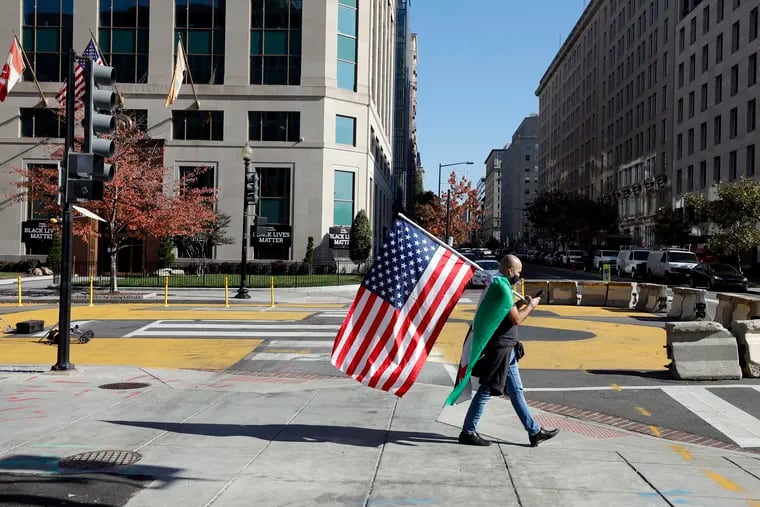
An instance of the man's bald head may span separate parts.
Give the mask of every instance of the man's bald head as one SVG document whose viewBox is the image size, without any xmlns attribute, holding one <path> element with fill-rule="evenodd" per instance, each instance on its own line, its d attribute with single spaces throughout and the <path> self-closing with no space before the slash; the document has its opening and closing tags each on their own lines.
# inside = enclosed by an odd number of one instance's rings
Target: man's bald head
<svg viewBox="0 0 760 507">
<path fill-rule="evenodd" d="M 520 273 L 522 270 L 522 264 L 520 260 L 516 255 L 509 254 L 502 258 L 500 265 L 500 271 L 503 275 L 508 276 L 508 271 L 511 269 L 513 273 Z"/>
</svg>

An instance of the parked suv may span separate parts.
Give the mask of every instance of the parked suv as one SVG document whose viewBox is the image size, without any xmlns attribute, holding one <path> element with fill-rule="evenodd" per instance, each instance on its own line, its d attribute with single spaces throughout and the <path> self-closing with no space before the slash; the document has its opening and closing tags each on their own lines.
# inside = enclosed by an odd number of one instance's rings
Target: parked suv
<svg viewBox="0 0 760 507">
<path fill-rule="evenodd" d="M 643 277 L 646 272 L 646 264 L 650 251 L 646 249 L 625 249 L 618 252 L 617 256 L 616 269 L 618 277 L 630 276 L 632 277 L 641 276 Z"/>
<path fill-rule="evenodd" d="M 617 260 L 617 256 L 618 252 L 613 250 L 597 250 L 594 254 L 592 261 L 592 266 L 593 270 L 598 271 L 602 271 L 603 264 L 610 264 L 610 270 L 614 271 L 616 266 Z"/>
<path fill-rule="evenodd" d="M 689 280 L 691 271 L 699 262 L 695 253 L 686 250 L 670 249 L 656 250 L 649 253 L 646 264 L 647 274 L 650 279 L 655 278 L 660 278 L 664 279 L 666 283 L 685 281 Z"/>
</svg>

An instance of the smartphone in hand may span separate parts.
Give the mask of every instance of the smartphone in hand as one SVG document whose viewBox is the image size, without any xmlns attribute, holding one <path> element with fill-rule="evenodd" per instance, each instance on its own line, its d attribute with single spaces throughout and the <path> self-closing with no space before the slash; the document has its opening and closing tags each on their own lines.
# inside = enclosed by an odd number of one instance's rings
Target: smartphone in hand
<svg viewBox="0 0 760 507">
<path fill-rule="evenodd" d="M 544 292 L 544 290 L 540 290 L 532 297 L 535 298 L 540 298 Z"/>
</svg>

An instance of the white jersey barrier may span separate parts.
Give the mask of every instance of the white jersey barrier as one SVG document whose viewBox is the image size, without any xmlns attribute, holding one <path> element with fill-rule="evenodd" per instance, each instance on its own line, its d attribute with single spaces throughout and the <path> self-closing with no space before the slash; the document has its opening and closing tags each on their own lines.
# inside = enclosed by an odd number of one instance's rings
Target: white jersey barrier
<svg viewBox="0 0 760 507">
<path fill-rule="evenodd" d="M 744 377 L 756 378 L 760 377 L 760 320 L 739 320 L 733 322 L 733 332 L 737 341 L 740 365 Z"/>
<path fill-rule="evenodd" d="M 637 283 L 633 282 L 609 282 L 607 285 L 607 297 L 605 306 L 609 307 L 622 308 L 628 309 L 633 307 L 636 302 L 637 292 Z"/>
<path fill-rule="evenodd" d="M 569 305 L 576 306 L 578 303 L 578 284 L 574 281 L 548 281 L 549 298 L 548 301 L 549 304 L 564 305 Z"/>
<path fill-rule="evenodd" d="M 677 287 L 673 287 L 673 297 L 670 310 L 667 315 L 668 319 L 677 319 L 682 321 L 705 320 L 711 320 L 711 317 L 707 315 L 706 294 L 706 290 L 702 289 L 696 289 Z"/>
<path fill-rule="evenodd" d="M 580 289 L 581 293 L 580 304 L 583 306 L 593 306 L 602 307 L 606 306 L 608 288 L 606 282 L 598 281 L 591 281 L 585 280 L 580 283 Z"/>
<path fill-rule="evenodd" d="M 548 285 L 548 281 L 544 280 L 527 280 L 523 279 L 521 283 L 523 284 L 524 290 L 524 294 L 527 296 L 534 297 L 539 291 L 543 291 L 541 298 L 541 303 L 545 305 L 548 301 L 549 296 Z"/>
<path fill-rule="evenodd" d="M 725 327 L 731 329 L 734 321 L 750 320 L 756 318 L 760 318 L 760 297 L 752 295 L 729 293 L 717 293 L 718 305 L 714 320 L 721 323 Z"/>
<path fill-rule="evenodd" d="M 644 283 L 637 284 L 638 293 L 638 297 L 635 309 L 639 311 L 654 312 L 661 312 L 666 310 L 668 305 L 667 292 L 667 287 L 664 285 Z"/>
<path fill-rule="evenodd" d="M 672 360 L 669 366 L 672 374 L 676 379 L 687 380 L 703 380 L 740 379 L 742 374 L 739 362 L 737 342 L 733 335 L 719 323 L 711 321 L 695 321 L 691 322 L 666 322 L 667 350 L 667 357 Z"/>
</svg>

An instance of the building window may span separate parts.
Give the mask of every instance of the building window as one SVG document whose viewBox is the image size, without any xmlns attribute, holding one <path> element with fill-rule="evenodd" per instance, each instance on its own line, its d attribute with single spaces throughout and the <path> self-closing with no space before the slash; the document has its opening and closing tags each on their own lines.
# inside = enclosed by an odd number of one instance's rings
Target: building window
<svg viewBox="0 0 760 507">
<path fill-rule="evenodd" d="M 735 180 L 737 175 L 737 151 L 731 151 L 729 154 L 729 180 Z"/>
<path fill-rule="evenodd" d="M 751 132 L 755 130 L 756 126 L 756 99 L 752 99 L 747 102 L 747 132 Z"/>
<path fill-rule="evenodd" d="M 700 125 L 700 150 L 705 150 L 707 147 L 707 122 L 702 122 Z"/>
<path fill-rule="evenodd" d="M 721 62 L 723 58 L 723 34 L 721 33 L 717 36 L 716 40 L 715 63 L 717 64 Z"/>
<path fill-rule="evenodd" d="M 758 7 L 756 7 L 750 11 L 749 22 L 749 41 L 752 41 L 757 38 L 758 34 Z"/>
<path fill-rule="evenodd" d="M 21 137 L 36 138 L 61 138 L 65 137 L 66 127 L 65 121 L 62 121 L 57 109 L 25 108 L 20 108 L 21 130 Z"/>
<path fill-rule="evenodd" d="M 47 208 L 48 203 L 46 199 L 34 200 L 29 195 L 41 194 L 45 193 L 45 189 L 54 186 L 57 178 L 58 166 L 54 163 L 28 163 L 26 167 L 29 172 L 30 180 L 31 192 L 27 193 L 27 220 L 45 220 L 51 217 L 51 213 Z M 46 252 L 37 252 L 40 253 L 48 253 Z"/>
<path fill-rule="evenodd" d="M 717 3 L 716 9 L 717 13 L 716 12 L 717 21 L 718 23 L 722 21 L 724 18 L 724 0 L 718 0 Z"/>
<path fill-rule="evenodd" d="M 680 195 L 683 191 L 682 184 L 682 169 L 678 169 L 676 172 L 676 193 Z"/>
<path fill-rule="evenodd" d="M 334 195 L 334 212 L 333 225 L 338 225 L 351 226 L 354 215 L 354 180 L 355 176 L 353 172 L 336 170 L 335 172 Z"/>
<path fill-rule="evenodd" d="M 683 87 L 684 83 L 684 64 L 683 62 L 678 65 L 678 84 L 679 88 Z"/>
<path fill-rule="evenodd" d="M 754 176 L 755 172 L 755 144 L 748 146 L 746 150 L 746 176 Z"/>
<path fill-rule="evenodd" d="M 730 76 L 730 96 L 735 96 L 738 92 L 738 83 L 739 79 L 738 64 L 731 67 Z"/>
<path fill-rule="evenodd" d="M 339 0 L 338 5 L 337 65 L 337 83 L 339 88 L 356 91 L 357 59 L 358 37 L 357 20 L 358 19 L 357 4 L 358 0 Z"/>
<path fill-rule="evenodd" d="M 283 141 L 298 142 L 300 138 L 300 112 L 272 111 L 251 111 L 248 113 L 249 127 L 249 135 L 248 139 L 254 141 Z"/>
<path fill-rule="evenodd" d="M 336 143 L 356 146 L 356 119 L 348 116 L 336 115 Z"/>
<path fill-rule="evenodd" d="M 195 83 L 212 84 L 224 84 L 225 22 L 226 14 L 224 0 L 208 0 L 201 2 L 194 0 L 175 0 L 175 49 L 177 39 L 181 38 L 185 48 L 190 72 Z"/>
<path fill-rule="evenodd" d="M 697 21 L 696 17 L 691 18 L 690 29 L 690 42 L 692 45 L 695 41 L 696 43 L 697 35 Z"/>
<path fill-rule="evenodd" d="M 126 83 L 148 83 L 149 27 L 149 0 L 100 0 L 100 14 L 99 45 L 106 62 L 117 69 L 118 81 Z"/>
<path fill-rule="evenodd" d="M 682 158 L 683 154 L 683 136 L 680 132 L 677 136 L 676 158 L 680 160 Z"/>
<path fill-rule="evenodd" d="M 683 52 L 685 48 L 685 28 L 681 27 L 679 31 L 679 53 Z"/>
<path fill-rule="evenodd" d="M 708 87 L 707 83 L 703 83 L 701 87 L 701 95 L 700 93 L 701 104 L 700 111 L 702 112 L 706 111 L 708 104 Z"/>
<path fill-rule="evenodd" d="M 692 191 L 694 186 L 694 167 L 693 165 L 689 165 L 687 169 L 687 191 Z"/>
<path fill-rule="evenodd" d="M 709 45 L 705 44 L 702 49 L 701 70 L 702 74 L 708 70 L 709 66 Z"/>
<path fill-rule="evenodd" d="M 683 122 L 683 114 L 684 110 L 683 103 L 683 98 L 679 98 L 677 104 L 677 123 L 679 124 Z"/>
<path fill-rule="evenodd" d="M 731 108 L 729 115 L 729 139 L 733 139 L 737 136 L 738 132 L 738 108 Z"/>
<path fill-rule="evenodd" d="M 707 177 L 706 176 L 706 162 L 707 161 L 704 160 L 700 161 L 700 172 L 699 176 L 700 180 L 700 189 L 704 189 L 706 186 Z"/>
<path fill-rule="evenodd" d="M 721 157 L 716 155 L 713 159 L 713 181 L 716 183 L 720 182 L 721 178 Z"/>
<path fill-rule="evenodd" d="M 282 167 L 256 167 L 260 182 L 260 197 L 256 207 L 256 215 L 267 219 L 268 225 L 290 225 L 290 219 L 291 169 Z M 290 248 L 285 244 L 257 244 L 254 250 L 254 259 L 290 259 Z"/>
<path fill-rule="evenodd" d="M 42 2 L 35 0 L 23 0 L 22 45 L 31 63 L 24 72 L 24 80 L 31 81 L 33 68 L 39 81 L 46 81 L 59 82 L 65 80 L 68 70 L 68 50 L 72 47 L 73 35 L 73 0 L 49 0 Z"/>
<path fill-rule="evenodd" d="M 694 150 L 694 130 L 695 129 L 692 128 L 688 129 L 688 142 L 687 140 L 688 148 L 688 153 L 689 155 L 693 154 Z"/>
<path fill-rule="evenodd" d="M 302 36 L 302 1 L 253 0 L 251 8 L 250 69 L 250 84 L 259 85 L 299 85 L 301 76 Z"/>
<path fill-rule="evenodd" d="M 715 96 L 715 105 L 719 104 L 722 100 L 722 74 L 718 74 L 715 78 L 715 88 L 714 92 Z"/>
<path fill-rule="evenodd" d="M 696 75 L 696 56 L 697 55 L 693 54 L 690 56 L 689 63 L 689 78 L 690 82 L 694 80 Z"/>
<path fill-rule="evenodd" d="M 738 21 L 732 25 L 732 35 L 731 52 L 733 53 L 739 50 L 740 31 L 740 22 Z"/>
<path fill-rule="evenodd" d="M 693 118 L 693 117 L 695 113 L 695 92 L 693 91 L 689 93 L 688 98 L 688 115 L 689 119 Z"/>
<path fill-rule="evenodd" d="M 717 145 L 722 142 L 722 118 L 720 114 L 714 118 L 714 125 L 713 129 L 714 137 L 714 144 Z"/>
<path fill-rule="evenodd" d="M 710 14 L 709 5 L 708 5 L 703 8 L 702 30 L 702 35 L 706 34 L 709 30 L 710 20 Z"/>
<path fill-rule="evenodd" d="M 139 130 L 143 132 L 147 132 L 148 124 L 148 110 L 138 109 L 121 109 L 121 114 L 129 118 L 133 125 Z"/>
<path fill-rule="evenodd" d="M 223 125 L 224 111 L 172 110 L 173 139 L 178 140 L 208 140 L 219 141 L 223 140 Z"/>
<path fill-rule="evenodd" d="M 180 193 L 184 194 L 194 190 L 203 190 L 216 188 L 215 179 L 215 166 L 195 165 L 190 166 L 184 165 L 178 167 L 179 171 Z M 197 258 L 202 255 L 209 259 L 213 257 L 213 246 L 207 243 L 203 245 L 197 244 L 190 244 L 181 240 L 176 243 L 178 251 L 178 257 L 183 258 Z"/>
<path fill-rule="evenodd" d="M 748 87 L 754 86 L 757 82 L 758 62 L 757 53 L 754 53 L 749 56 L 748 63 Z"/>
</svg>

